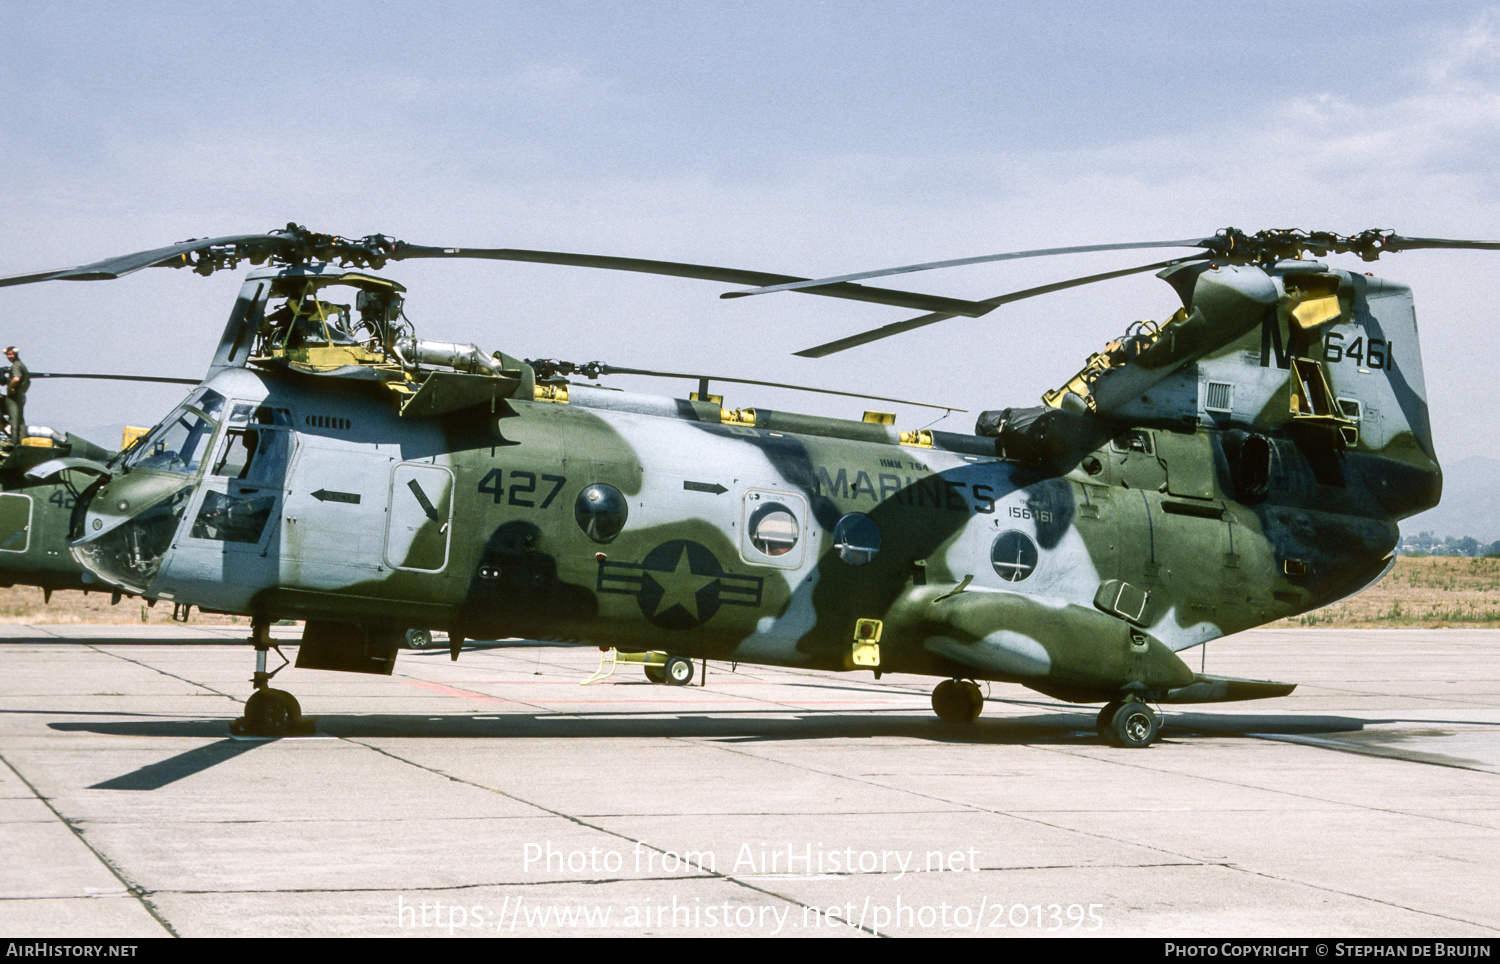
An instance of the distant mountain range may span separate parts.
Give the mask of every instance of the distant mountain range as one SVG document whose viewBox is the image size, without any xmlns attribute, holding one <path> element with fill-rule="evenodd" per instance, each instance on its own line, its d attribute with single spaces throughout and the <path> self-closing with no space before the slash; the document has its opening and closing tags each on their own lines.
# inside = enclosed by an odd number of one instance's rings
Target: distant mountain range
<svg viewBox="0 0 1500 964">
<path fill-rule="evenodd" d="M 1480 456 L 1472 456 L 1461 460 L 1443 463 L 1444 482 L 1441 503 L 1435 508 L 1401 522 L 1403 535 L 1413 535 L 1429 530 L 1437 538 L 1472 536 L 1483 544 L 1500 540 L 1500 459 Z"/>
</svg>

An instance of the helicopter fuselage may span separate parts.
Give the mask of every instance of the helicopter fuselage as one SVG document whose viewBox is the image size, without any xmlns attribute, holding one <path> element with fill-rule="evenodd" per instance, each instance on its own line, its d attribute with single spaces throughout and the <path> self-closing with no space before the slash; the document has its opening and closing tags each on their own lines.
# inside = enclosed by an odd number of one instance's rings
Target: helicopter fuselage
<svg viewBox="0 0 1500 964">
<path fill-rule="evenodd" d="M 1064 472 L 1001 460 L 987 437 L 925 433 L 906 444 L 891 426 L 760 412 L 728 425 L 717 405 L 569 385 L 565 401 L 522 400 L 430 418 L 400 418 L 377 386 L 330 389 L 328 378 L 235 369 L 213 376 L 147 440 L 130 469 L 92 493 L 78 557 L 103 578 L 136 593 L 230 613 L 355 624 L 377 648 L 407 627 L 438 628 L 471 638 L 525 636 L 741 662 L 1007 680 L 1078 700 L 1110 699 L 1127 678 L 1158 699 L 1195 681 L 1176 651 L 1348 595 L 1379 576 L 1397 539 L 1396 526 L 1357 471 L 1330 488 L 1292 442 L 1273 441 L 1268 497 L 1253 507 L 1236 500 L 1222 431 L 1126 428 Z"/>
</svg>

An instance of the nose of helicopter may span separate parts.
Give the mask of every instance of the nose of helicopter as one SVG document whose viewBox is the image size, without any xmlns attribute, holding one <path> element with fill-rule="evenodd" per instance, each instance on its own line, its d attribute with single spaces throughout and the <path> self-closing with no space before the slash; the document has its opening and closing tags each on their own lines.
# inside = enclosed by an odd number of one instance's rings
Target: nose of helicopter
<svg viewBox="0 0 1500 964">
<path fill-rule="evenodd" d="M 69 547 L 79 564 L 106 582 L 134 592 L 146 593 L 160 569 L 196 484 L 193 479 L 149 473 L 132 473 L 109 481 L 95 492 L 84 508 L 81 527 Z"/>
</svg>

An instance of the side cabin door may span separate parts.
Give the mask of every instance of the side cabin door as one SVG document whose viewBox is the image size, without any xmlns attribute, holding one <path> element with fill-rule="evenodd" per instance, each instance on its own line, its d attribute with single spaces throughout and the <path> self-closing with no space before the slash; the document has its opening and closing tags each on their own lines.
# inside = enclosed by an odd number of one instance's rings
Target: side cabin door
<svg viewBox="0 0 1500 964">
<path fill-rule="evenodd" d="M 296 589 L 333 591 L 368 582 L 388 570 L 383 561 L 391 467 L 397 460 L 357 434 L 359 426 L 342 416 L 304 416 L 297 437 L 297 450 L 287 489 L 281 548 L 282 584 Z"/>
<path fill-rule="evenodd" d="M 32 497 L 28 494 L 12 493 L 0 493 L 0 559 L 12 559 L 25 554 L 30 546 L 33 509 Z"/>
<path fill-rule="evenodd" d="M 1229 611 L 1238 612 L 1244 606 L 1240 545 L 1245 541 L 1243 532 L 1236 536 L 1233 516 L 1216 484 L 1213 454 L 1206 434 L 1134 429 L 1111 442 L 1113 469 L 1121 485 L 1112 495 L 1120 505 L 1121 543 L 1117 581 L 1104 584 L 1095 605 L 1140 626 L 1149 626 L 1175 651 L 1221 634 L 1215 627 Z M 1168 623 L 1159 618 L 1170 610 L 1175 614 Z"/>
</svg>

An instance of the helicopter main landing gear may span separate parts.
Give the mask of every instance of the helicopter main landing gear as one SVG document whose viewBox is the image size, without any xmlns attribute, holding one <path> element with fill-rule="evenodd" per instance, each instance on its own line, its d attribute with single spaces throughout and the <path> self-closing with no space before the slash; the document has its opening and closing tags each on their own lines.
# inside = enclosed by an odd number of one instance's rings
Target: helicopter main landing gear
<svg viewBox="0 0 1500 964">
<path fill-rule="evenodd" d="M 1149 705 L 1138 700 L 1116 700 L 1105 705 L 1096 719 L 1096 730 L 1101 738 L 1115 746 L 1127 748 L 1144 748 L 1156 741 L 1160 731 L 1160 720 Z"/>
<path fill-rule="evenodd" d="M 694 673 L 694 668 L 692 660 L 678 656 L 670 656 L 663 668 L 664 680 L 668 685 L 684 686 L 692 681 Z"/>
<path fill-rule="evenodd" d="M 255 690 L 246 702 L 243 716 L 230 723 L 231 734 L 267 737 L 283 737 L 310 730 L 301 714 L 300 706 L 294 696 L 286 691 L 270 688 L 269 683 L 276 673 L 290 663 L 283 655 L 283 665 L 267 673 L 267 653 L 274 645 L 269 636 L 269 621 L 262 617 L 252 617 L 250 640 L 256 651 L 256 669 L 252 679 Z"/>
<path fill-rule="evenodd" d="M 949 679 L 941 681 L 933 690 L 931 700 L 934 711 L 942 721 L 952 723 L 972 723 L 978 718 L 982 710 L 984 701 L 982 692 L 978 684 L 970 680 Z"/>
</svg>

